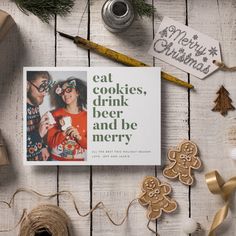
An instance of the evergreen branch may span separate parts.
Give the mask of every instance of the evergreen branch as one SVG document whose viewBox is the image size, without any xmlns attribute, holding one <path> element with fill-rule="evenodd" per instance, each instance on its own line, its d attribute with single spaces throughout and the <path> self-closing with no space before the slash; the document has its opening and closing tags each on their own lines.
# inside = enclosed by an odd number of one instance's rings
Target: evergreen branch
<svg viewBox="0 0 236 236">
<path fill-rule="evenodd" d="M 145 2 L 145 0 L 132 0 L 132 3 L 135 11 L 138 15 L 138 16 L 142 17 L 144 16 L 148 17 L 152 17 L 152 16 L 155 12 L 156 11 L 155 7 L 154 7 L 150 4 Z"/>
<path fill-rule="evenodd" d="M 71 10 L 74 5 L 74 0 L 13 0 L 21 11 L 26 14 L 28 15 L 28 12 L 30 12 L 41 19 L 43 22 L 50 23 L 48 22 L 56 16 L 54 15 L 65 16 L 72 11 Z"/>
</svg>

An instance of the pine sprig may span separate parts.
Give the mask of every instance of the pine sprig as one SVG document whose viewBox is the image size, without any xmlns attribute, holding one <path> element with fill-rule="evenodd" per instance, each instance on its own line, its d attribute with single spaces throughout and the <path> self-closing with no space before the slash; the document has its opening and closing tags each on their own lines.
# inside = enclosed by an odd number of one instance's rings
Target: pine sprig
<svg viewBox="0 0 236 236">
<path fill-rule="evenodd" d="M 56 16 L 54 15 L 65 16 L 72 11 L 71 10 L 74 5 L 74 0 L 13 0 L 21 11 L 28 15 L 28 12 L 30 12 L 41 19 L 43 22 L 50 23 L 48 22 Z"/>
<path fill-rule="evenodd" d="M 152 17 L 152 16 L 156 10 L 151 4 L 145 2 L 145 0 L 132 0 L 132 3 L 135 11 L 138 15 L 138 16 L 142 17 L 144 16 L 148 17 Z"/>
</svg>

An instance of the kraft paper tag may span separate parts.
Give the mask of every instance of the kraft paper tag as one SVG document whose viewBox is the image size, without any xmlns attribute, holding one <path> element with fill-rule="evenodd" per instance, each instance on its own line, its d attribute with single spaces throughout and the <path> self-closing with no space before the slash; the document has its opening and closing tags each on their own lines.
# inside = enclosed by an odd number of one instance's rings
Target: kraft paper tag
<svg viewBox="0 0 236 236">
<path fill-rule="evenodd" d="M 149 51 L 149 54 L 180 69 L 193 75 L 201 79 L 203 79 L 209 75 L 213 72 L 219 68 L 213 64 L 213 60 L 221 61 L 221 55 L 219 42 L 191 28 L 173 20 L 167 17 L 165 17 L 162 22 L 157 33 Z"/>
</svg>

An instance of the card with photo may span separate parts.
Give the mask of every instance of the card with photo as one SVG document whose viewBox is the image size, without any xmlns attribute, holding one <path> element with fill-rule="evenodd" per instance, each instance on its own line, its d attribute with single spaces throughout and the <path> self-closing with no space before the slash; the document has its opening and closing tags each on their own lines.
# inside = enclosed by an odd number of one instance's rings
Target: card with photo
<svg viewBox="0 0 236 236">
<path fill-rule="evenodd" d="M 160 68 L 99 67 L 95 68 L 83 67 L 24 67 L 23 98 L 24 120 L 23 124 L 24 138 L 23 157 L 25 165 L 161 165 L 161 89 Z"/>
</svg>

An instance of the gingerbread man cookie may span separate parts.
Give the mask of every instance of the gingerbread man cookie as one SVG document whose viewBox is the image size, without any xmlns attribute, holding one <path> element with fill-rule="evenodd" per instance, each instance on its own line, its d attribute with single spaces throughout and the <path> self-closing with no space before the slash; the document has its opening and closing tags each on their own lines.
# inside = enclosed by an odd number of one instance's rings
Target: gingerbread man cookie
<svg viewBox="0 0 236 236">
<path fill-rule="evenodd" d="M 174 200 L 170 199 L 167 195 L 171 192 L 171 188 L 169 184 L 165 183 L 161 183 L 160 180 L 155 177 L 150 176 L 146 176 L 144 180 L 142 186 L 142 193 L 139 199 L 139 203 L 144 206 L 148 206 L 148 211 L 147 215 L 148 219 L 153 220 L 158 219 L 161 215 L 163 211 L 167 213 L 173 212 L 177 208 L 177 204 Z"/>
<path fill-rule="evenodd" d="M 171 162 L 168 166 L 164 168 L 163 174 L 165 177 L 173 179 L 178 177 L 180 181 L 181 182 L 186 185 L 192 185 L 194 181 L 194 179 L 191 172 L 192 169 L 199 169 L 201 166 L 201 161 L 199 157 L 197 156 L 198 150 L 196 144 L 188 140 L 184 140 L 184 141 L 180 143 L 178 147 L 175 149 L 171 149 L 168 153 L 168 157 Z"/>
</svg>

